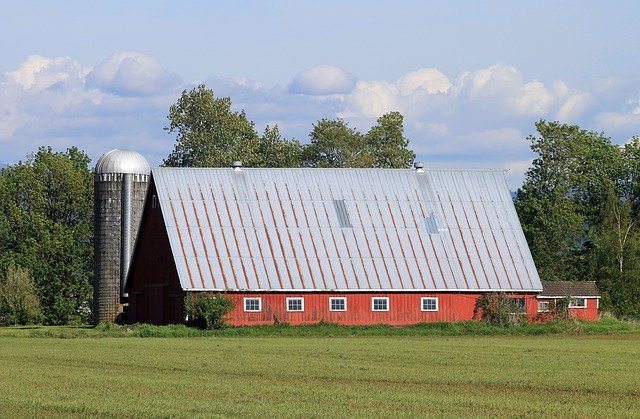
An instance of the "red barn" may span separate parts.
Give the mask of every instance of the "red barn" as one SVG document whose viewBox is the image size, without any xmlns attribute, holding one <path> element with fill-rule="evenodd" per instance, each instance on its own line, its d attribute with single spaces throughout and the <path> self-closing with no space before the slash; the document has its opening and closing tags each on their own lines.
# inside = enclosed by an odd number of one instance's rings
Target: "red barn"
<svg viewBox="0 0 640 419">
<path fill-rule="evenodd" d="M 568 312 L 569 316 L 577 319 L 584 320 L 594 321 L 598 319 L 598 314 L 600 294 L 595 282 L 591 281 L 541 281 L 543 289 L 538 298 L 538 311 L 543 319 L 546 313 L 552 313 L 555 306 L 558 300 L 568 299 Z"/>
<path fill-rule="evenodd" d="M 485 292 L 508 293 L 529 317 L 536 317 L 538 308 L 537 295 L 543 289 L 521 227 L 502 171 L 424 170 L 419 166 L 415 169 L 360 169 L 154 168 L 127 284 L 130 321 L 163 324 L 184 322 L 183 303 L 186 294 L 202 292 L 224 292 L 238 303 L 229 316 L 232 325 L 270 324 L 276 321 L 298 324 L 325 321 L 351 325 L 381 323 L 400 325 L 423 322 L 471 320 L 477 298 Z"/>
</svg>

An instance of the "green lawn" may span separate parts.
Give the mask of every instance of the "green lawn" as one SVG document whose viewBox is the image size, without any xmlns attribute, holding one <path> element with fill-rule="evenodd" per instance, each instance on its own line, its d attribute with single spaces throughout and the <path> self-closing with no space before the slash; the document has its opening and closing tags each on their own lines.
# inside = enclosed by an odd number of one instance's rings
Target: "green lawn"
<svg viewBox="0 0 640 419">
<path fill-rule="evenodd" d="M 0 417 L 103 416 L 387 416 L 517 416 L 640 417 L 640 334 L 588 335 L 500 336 L 218 337 L 162 338 L 115 337 L 63 339 L 0 334 Z"/>
</svg>

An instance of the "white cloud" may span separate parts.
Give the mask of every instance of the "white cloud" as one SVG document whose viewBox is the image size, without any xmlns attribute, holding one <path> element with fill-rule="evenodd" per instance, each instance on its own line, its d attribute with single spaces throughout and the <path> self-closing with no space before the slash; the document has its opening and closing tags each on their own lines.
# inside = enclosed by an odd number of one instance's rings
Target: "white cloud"
<svg viewBox="0 0 640 419">
<path fill-rule="evenodd" d="M 521 179 L 532 158 L 526 136 L 534 133 L 534 124 L 537 119 L 558 120 L 626 139 L 640 132 L 640 108 L 638 83 L 618 78 L 577 89 L 561 80 L 546 82 L 525 76 L 514 66 L 500 63 L 486 68 L 467 71 L 457 75 L 446 75 L 434 68 L 424 68 L 407 73 L 395 81 L 375 80 L 359 80 L 336 66 L 318 66 L 298 74 L 288 87 L 265 88 L 260 82 L 243 78 L 220 79 L 214 76 L 205 80 L 207 87 L 212 88 L 218 97 L 230 96 L 235 110 L 244 109 L 260 133 L 266 125 L 278 125 L 283 136 L 305 141 L 314 123 L 323 118 L 343 117 L 359 131 L 366 132 L 382 114 L 397 110 L 405 116 L 405 134 L 411 141 L 410 146 L 429 167 L 489 167 L 495 169 L 512 168 L 511 179 Z M 88 152 L 94 160 L 107 150 L 117 146 L 140 150 L 153 164 L 159 164 L 173 148 L 175 137 L 163 131 L 169 106 L 177 99 L 183 89 L 190 89 L 196 84 L 182 85 L 153 58 L 140 53 L 122 52 L 113 55 L 93 69 L 70 58 L 32 56 L 0 77 L 0 163 L 14 163 L 42 144 L 62 148 L 75 145 Z"/>
<path fill-rule="evenodd" d="M 402 76 L 397 82 L 400 94 L 406 96 L 420 89 L 428 93 L 433 94 L 442 92 L 446 92 L 453 86 L 447 77 L 437 69 L 429 68 L 415 71 Z"/>
<path fill-rule="evenodd" d="M 576 92 L 569 95 L 564 101 L 560 107 L 556 115 L 557 120 L 569 122 L 577 120 L 593 103 L 593 99 L 590 93 L 584 92 Z"/>
<path fill-rule="evenodd" d="M 72 79 L 82 79 L 89 72 L 89 68 L 82 67 L 72 59 L 64 57 L 48 58 L 37 55 L 32 55 L 14 71 L 7 73 L 8 78 L 24 89 L 36 94 L 57 84 L 68 81 Z"/>
<path fill-rule="evenodd" d="M 349 93 L 354 87 L 357 79 L 352 75 L 339 67 L 328 65 L 318 65 L 297 74 L 289 86 L 289 92 L 294 93 L 312 95 L 327 95 Z"/>
<path fill-rule="evenodd" d="M 149 96 L 169 91 L 179 83 L 179 78 L 168 73 L 157 60 L 150 56 L 138 52 L 128 51 L 115 53 L 105 61 L 96 67 L 87 75 L 87 82 L 89 86 L 98 88 L 105 91 L 124 96 Z"/>
<path fill-rule="evenodd" d="M 539 80 L 524 81 L 523 76 L 520 71 L 513 66 L 499 63 L 487 68 L 471 72 L 463 73 L 456 81 L 455 89 L 462 96 L 468 98 L 471 103 L 476 103 L 496 108 L 502 113 L 528 117 L 540 117 L 549 111 L 554 99 L 550 91 Z"/>
<path fill-rule="evenodd" d="M 349 97 L 349 107 L 346 112 L 342 112 L 340 116 L 347 117 L 353 116 L 356 117 L 375 118 L 391 111 L 403 111 L 398 87 L 394 84 L 385 82 L 370 82 L 358 81 L 353 92 Z"/>
</svg>

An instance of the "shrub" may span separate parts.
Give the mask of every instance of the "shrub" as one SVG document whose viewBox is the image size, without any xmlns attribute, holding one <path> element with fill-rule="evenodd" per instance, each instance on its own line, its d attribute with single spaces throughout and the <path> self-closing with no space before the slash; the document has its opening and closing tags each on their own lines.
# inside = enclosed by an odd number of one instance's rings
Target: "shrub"
<svg viewBox="0 0 640 419">
<path fill-rule="evenodd" d="M 37 323 L 42 320 L 42 312 L 39 300 L 34 287 L 32 279 L 27 270 L 12 264 L 8 267 L 7 273 L 4 278 L 0 278 L 0 324 L 22 325 Z"/>
<path fill-rule="evenodd" d="M 229 297 L 220 293 L 214 295 L 205 293 L 196 293 L 198 294 L 185 296 L 185 310 L 187 317 L 187 321 L 189 325 L 193 325 L 203 329 L 222 329 L 226 324 L 226 316 L 235 306 L 235 302 Z"/>
<path fill-rule="evenodd" d="M 482 320 L 490 324 L 504 327 L 519 324 L 526 322 L 526 313 L 523 308 L 519 303 L 521 299 L 512 297 L 506 294 L 492 293 L 484 293 L 481 297 L 476 300 L 474 311 L 474 318 Z"/>
</svg>

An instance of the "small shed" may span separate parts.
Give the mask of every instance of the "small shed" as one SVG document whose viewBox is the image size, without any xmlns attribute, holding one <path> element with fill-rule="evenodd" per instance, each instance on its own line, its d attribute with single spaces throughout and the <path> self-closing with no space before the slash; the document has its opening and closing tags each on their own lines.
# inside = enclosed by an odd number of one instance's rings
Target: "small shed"
<svg viewBox="0 0 640 419">
<path fill-rule="evenodd" d="M 575 318 L 583 320 L 596 321 L 598 316 L 600 293 L 594 281 L 545 281 L 541 281 L 542 287 L 542 291 L 538 296 L 538 311 L 543 317 L 545 313 L 550 313 L 558 301 L 562 299 L 569 299 L 568 306 L 569 316 Z"/>
<path fill-rule="evenodd" d="M 517 305 L 528 317 L 537 315 L 537 295 L 543 289 L 516 213 L 503 171 L 475 170 L 424 170 L 421 166 L 414 169 L 356 169 L 152 168 L 150 185 L 127 283 L 130 321 L 160 324 L 184 322 L 183 302 L 186 295 L 203 292 L 223 292 L 235 300 L 236 307 L 229 316 L 232 325 L 270 324 L 276 321 L 298 324 L 325 321 L 348 325 L 385 323 L 396 325 L 472 319 L 476 300 L 485 292 L 506 294 L 517 300 Z"/>
</svg>

